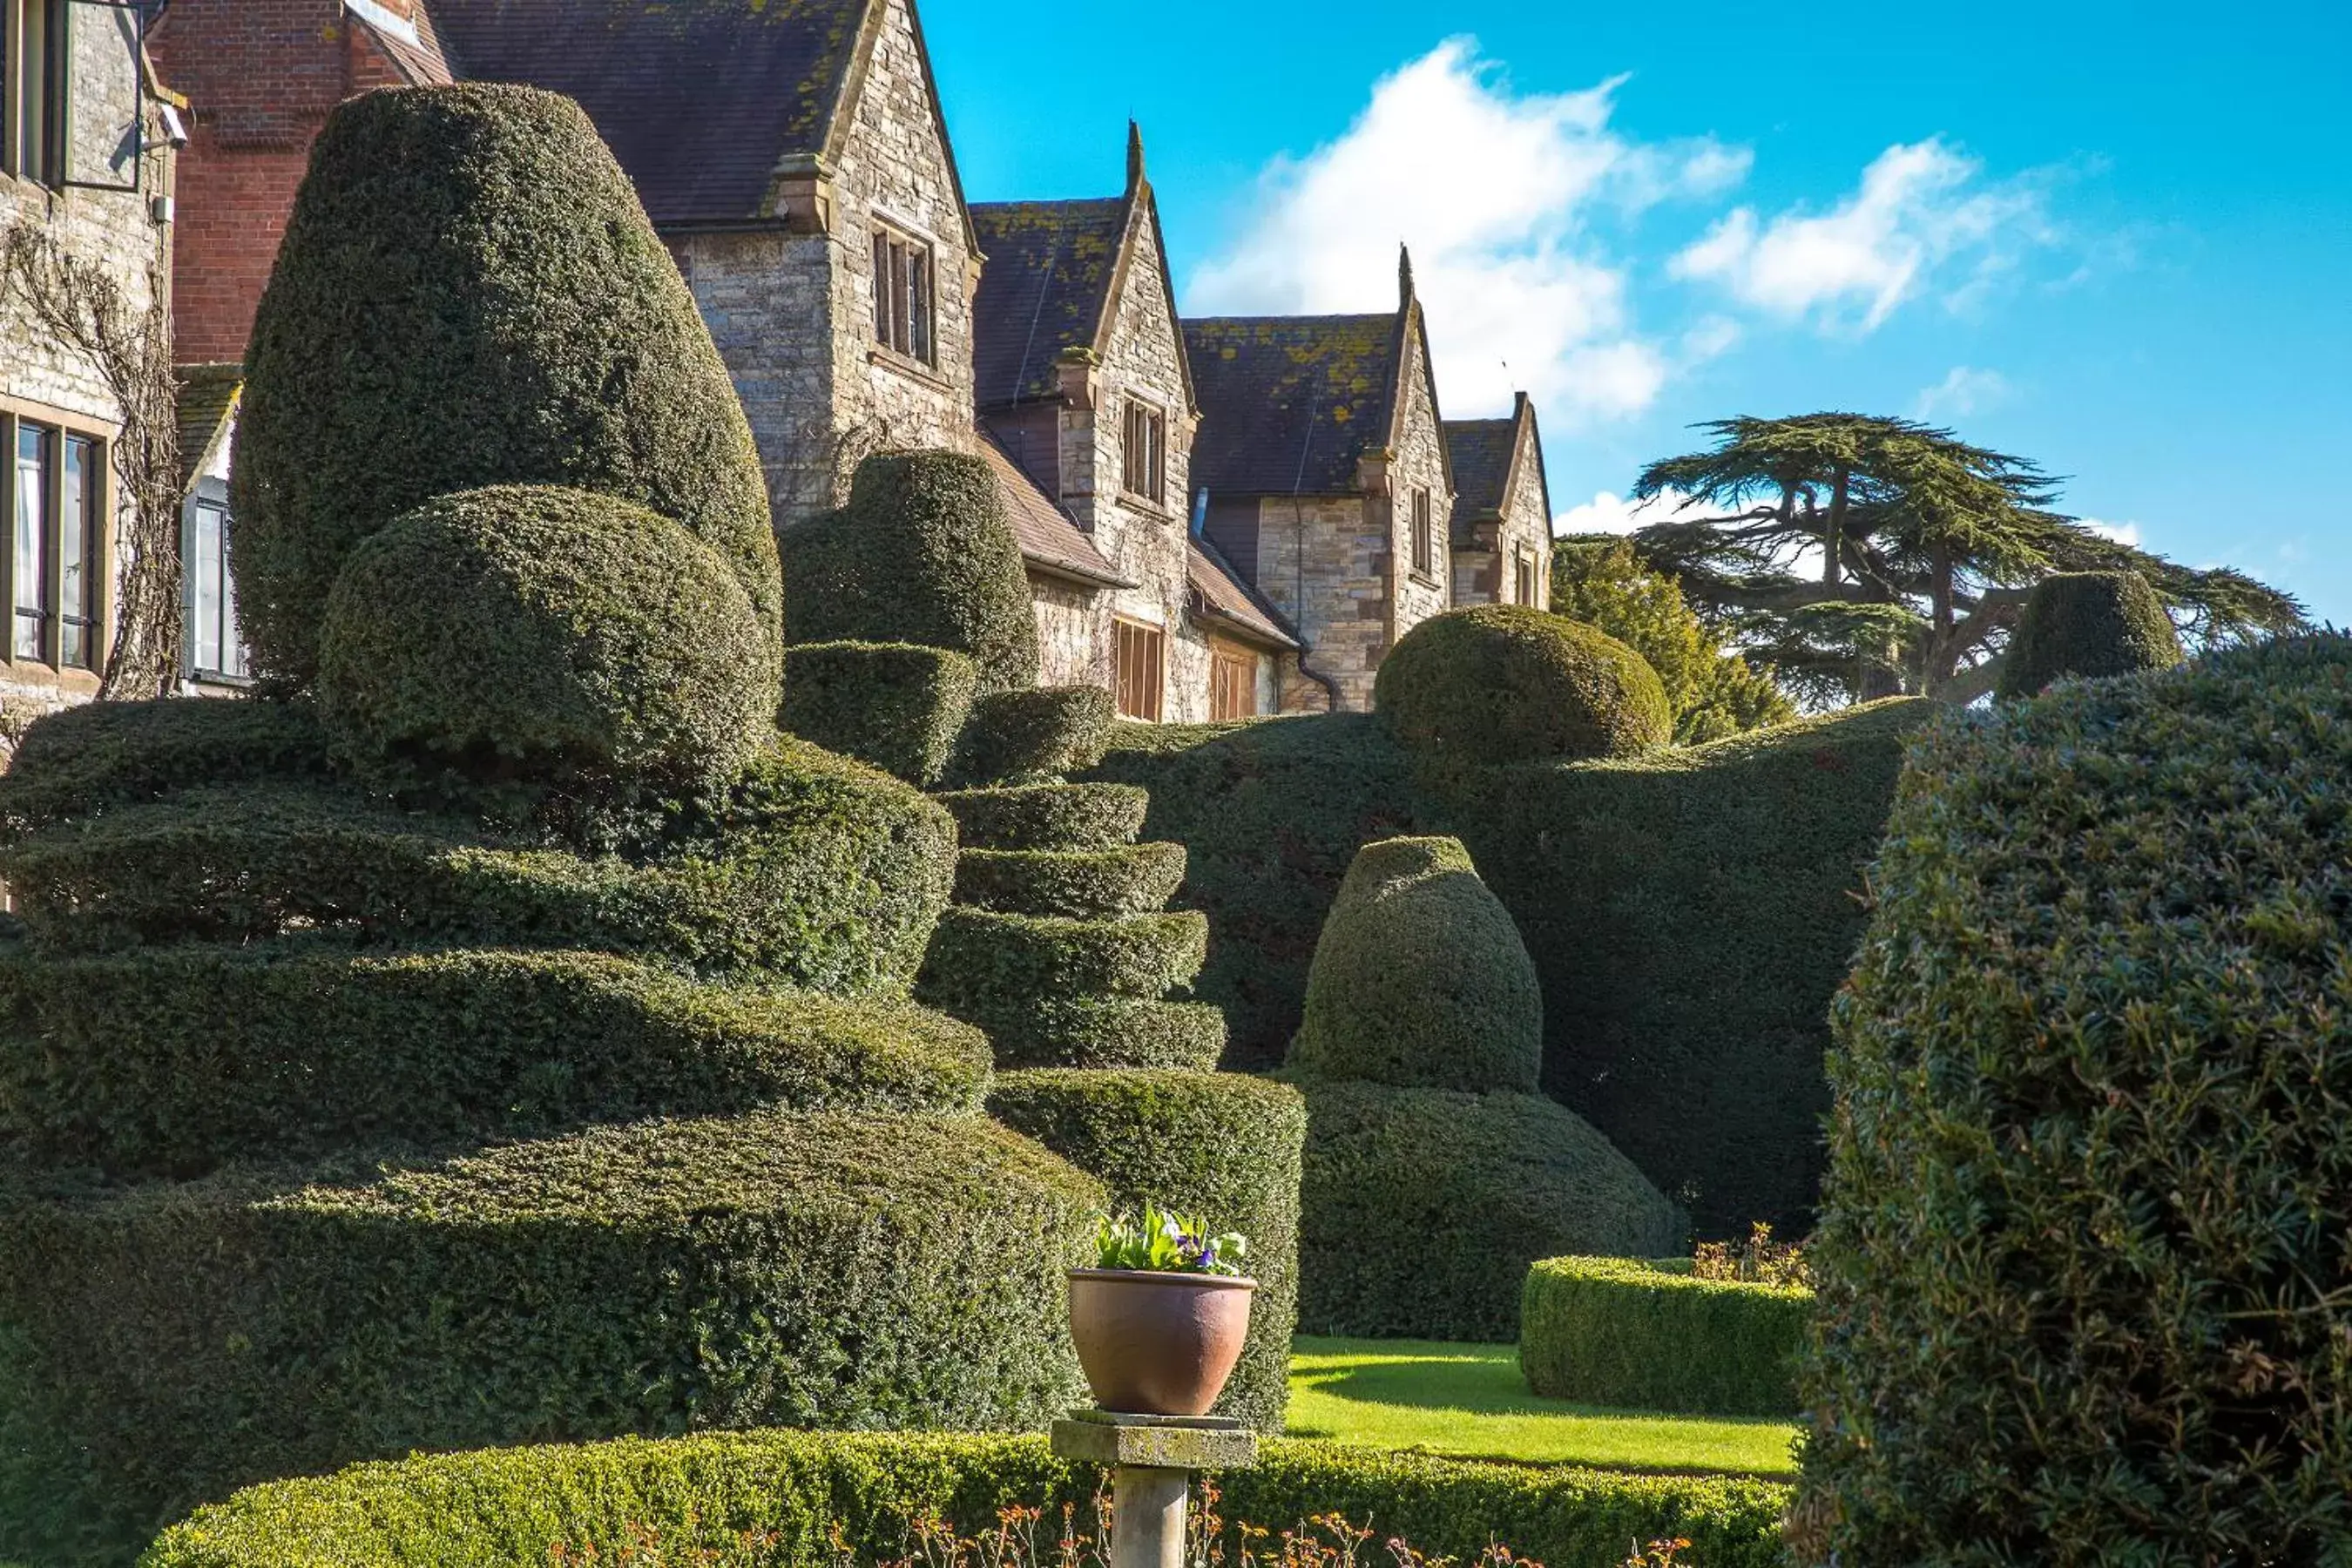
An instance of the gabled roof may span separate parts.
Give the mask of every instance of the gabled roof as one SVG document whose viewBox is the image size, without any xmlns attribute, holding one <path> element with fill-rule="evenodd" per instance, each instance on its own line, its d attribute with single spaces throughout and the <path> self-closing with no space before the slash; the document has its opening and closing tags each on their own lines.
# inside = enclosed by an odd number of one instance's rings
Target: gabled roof
<svg viewBox="0 0 2352 1568">
<path fill-rule="evenodd" d="M 1108 355 L 1123 287 L 1140 251 L 1139 241 L 1147 223 L 1160 262 L 1158 280 L 1168 321 L 1174 325 L 1178 318 L 1157 202 L 1146 173 L 1140 129 L 1129 121 L 1127 186 L 1120 197 L 1067 201 L 984 204 L 971 208 L 972 225 L 987 260 L 974 304 L 977 401 L 982 408 L 1057 395 L 1056 362 L 1065 352 L 1082 349 Z M 1189 411 L 1195 397 L 1181 326 L 1174 344 Z"/>
<path fill-rule="evenodd" d="M 177 369 L 176 416 L 179 436 L 180 478 L 183 495 L 194 485 L 233 420 L 242 397 L 244 370 L 240 363 L 184 365 Z"/>
<path fill-rule="evenodd" d="M 1550 517 L 1550 500 L 1533 404 L 1524 392 L 1516 395 L 1513 416 L 1500 419 L 1447 422 L 1444 427 L 1457 490 L 1454 521 L 1457 539 L 1465 538 L 1470 527 L 1497 520 L 1516 481 L 1522 449 L 1532 453 L 1544 516 Z M 1522 431 L 1528 437 L 1523 447 Z"/>
<path fill-rule="evenodd" d="M 977 399 L 982 406 L 1051 395 L 1057 390 L 1055 362 L 1064 349 L 1094 347 L 1108 304 L 1128 225 L 1128 206 L 1122 197 L 1092 200 L 981 204 L 971 209 L 974 228 L 987 259 L 973 306 Z"/>
<path fill-rule="evenodd" d="M 430 0 L 442 39 L 460 77 L 536 85 L 579 100 L 631 176 L 652 219 L 661 226 L 740 224 L 771 218 L 772 190 L 780 173 L 795 165 L 813 169 L 837 160 L 854 102 L 887 16 L 888 0 Z M 925 49 L 925 85 L 960 207 L 961 189 Z"/>
<path fill-rule="evenodd" d="M 362 12 L 353 11 L 353 20 L 408 84 L 414 86 L 448 85 L 454 79 L 430 16 L 420 6 L 415 20 L 413 38 L 393 26 L 383 26 Z"/>
<path fill-rule="evenodd" d="M 1252 639 L 1281 649 L 1297 649 L 1300 644 L 1277 610 L 1250 589 L 1213 544 L 1197 534 L 1188 541 L 1187 580 L 1195 616 L 1215 623 L 1221 623 Z"/>
<path fill-rule="evenodd" d="M 1034 570 L 1098 587 L 1135 587 L 1099 550 L 1068 513 L 1046 495 L 1035 480 L 984 427 L 980 432 L 981 452 L 995 472 L 1001 494 L 1026 564 Z"/>
<path fill-rule="evenodd" d="M 1342 494 L 1357 489 L 1359 458 L 1389 441 L 1401 341 L 1395 315 L 1193 319 L 1182 324 L 1203 421 L 1192 455 L 1192 481 L 1215 496 L 1244 494 Z"/>
<path fill-rule="evenodd" d="M 1433 363 L 1409 255 L 1400 250 L 1399 310 L 1384 315 L 1196 319 L 1184 322 L 1184 333 L 1203 422 L 1192 456 L 1193 480 L 1213 495 L 1349 494 L 1360 489 L 1359 463 L 1365 454 L 1397 445 L 1409 405 L 1402 378 L 1409 360 L 1417 363 L 1433 416 L 1441 422 Z M 1451 461 L 1440 442 L 1440 453 L 1452 484 Z"/>
</svg>

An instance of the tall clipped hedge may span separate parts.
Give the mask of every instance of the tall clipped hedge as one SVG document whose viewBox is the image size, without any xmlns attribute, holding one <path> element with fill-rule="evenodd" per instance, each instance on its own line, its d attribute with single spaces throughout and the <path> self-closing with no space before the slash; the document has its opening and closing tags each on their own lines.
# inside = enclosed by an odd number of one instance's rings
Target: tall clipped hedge
<svg viewBox="0 0 2352 1568">
<path fill-rule="evenodd" d="M 2352 1199 L 2352 1066 L 2343 1017 L 2352 962 L 2352 641 L 2330 635 L 2214 656 L 2165 676 L 2071 687 L 1989 717 L 1954 716 L 1916 747 L 1873 880 L 1877 903 L 1852 980 L 1837 1004 L 1832 1163 L 1813 1260 L 1821 1288 L 1820 1343 L 1803 1378 L 1816 1428 L 1805 1459 L 1802 1555 L 1813 1563 L 2352 1562 L 2352 1261 L 2344 1227 Z"/>
<path fill-rule="evenodd" d="M 2179 637 L 2161 597 L 2138 572 L 2121 572 L 2053 574 L 2034 585 L 2003 658 L 1997 695 L 2005 700 L 2032 697 L 2060 679 L 2096 679 L 2169 668 L 2184 660 Z"/>
<path fill-rule="evenodd" d="M 1208 913 L 1213 935 L 1196 994 L 1225 1013 L 1231 1038 L 1224 1064 L 1252 1071 L 1279 1066 L 1301 1019 L 1308 972 L 1327 915 L 1361 845 L 1430 826 L 1431 819 L 1419 805 L 1409 761 L 1376 717 L 1331 714 L 1213 726 L 1120 724 L 1105 756 L 1085 777 L 1149 789 L 1144 837 L 1184 844 L 1189 864 L 1175 903 Z"/>
<path fill-rule="evenodd" d="M 1103 1198 L 1095 1183 L 984 1120 L 870 1114 L 767 1115 L 604 1129 L 456 1158 L 374 1160 L 361 1152 L 296 1170 L 232 1169 L 194 1183 L 100 1187 L 68 1174 L 0 1173 L 0 1550 L 51 1560 L 109 1557 L 240 1484 L 404 1452 L 735 1426 L 1034 1426 L 1070 1409 L 1081 1394 L 1063 1321 L 1061 1279 Z"/>
<path fill-rule="evenodd" d="M 1301 1149 L 1307 1128 L 1306 1108 L 1295 1089 L 1243 1075 L 1178 1071 L 1077 1071 L 1047 1069 L 1004 1073 L 988 1096 L 990 1112 L 1103 1182 L 1114 1204 L 1137 1210 L 1148 1202 L 1203 1217 L 1218 1230 L 1237 1230 L 1250 1239 L 1249 1272 L 1257 1279 L 1248 1343 L 1215 1413 L 1245 1420 L 1264 1432 L 1280 1433 L 1286 1404 L 1290 1343 L 1297 1321 Z"/>
<path fill-rule="evenodd" d="M 835 1568 L 826 1526 L 839 1521 L 850 1550 L 869 1560 L 896 1560 L 908 1550 L 908 1521 L 934 1512 L 970 1535 L 992 1527 L 1005 1506 L 1040 1507 L 1055 1521 L 1065 1501 L 1085 1512 L 1103 1477 L 1053 1458 L 1043 1436 L 766 1433 L 431 1456 L 257 1488 L 167 1532 L 146 1561 L 152 1568 L 539 1568 L 553 1542 L 624 1556 L 651 1530 L 666 1561 L 740 1552 L 744 1531 L 774 1535 L 761 1558 L 782 1568 Z M 1485 1464 L 1276 1438 L 1265 1443 L 1257 1468 L 1218 1476 L 1226 1519 L 1280 1531 L 1327 1511 L 1404 1539 L 1427 1554 L 1471 1561 L 1492 1542 L 1562 1568 L 1621 1562 L 1630 1542 L 1682 1537 L 1705 1568 L 1777 1568 L 1787 1489 L 1763 1482 Z"/>
<path fill-rule="evenodd" d="M 1818 1189 L 1828 1008 L 1864 928 L 1863 872 L 1883 833 L 1906 738 L 1935 709 L 1916 699 L 1875 704 L 1710 745 L 1613 761 L 1444 769 L 1418 783 L 1410 758 L 1372 716 L 1305 716 L 1243 725 L 1120 726 L 1093 779 L 1149 788 L 1148 836 L 1185 845 L 1190 864 L 1175 902 L 1209 914 L 1213 936 L 1197 993 L 1225 1007 L 1234 1027 L 1229 1066 L 1273 1067 L 1301 1023 L 1308 965 L 1339 885 L 1362 844 L 1408 832 L 1460 836 L 1521 931 L 1543 983 L 1547 1091 L 1591 1121 L 1710 1235 L 1743 1235 L 1755 1218 L 1801 1234 Z"/>
<path fill-rule="evenodd" d="M 1537 1089 L 1541 1065 L 1541 999 L 1535 971 L 1507 912 L 1485 885 L 1458 839 L 1400 838 L 1369 846 L 1358 855 L 1326 924 L 1310 973 L 1305 1016 L 1286 1064 L 1295 1072 L 1409 1087 L 1482 1091 Z"/>
<path fill-rule="evenodd" d="M 1797 1235 L 1808 1228 L 1822 1165 L 1820 1119 L 1827 1108 L 1827 1013 L 1863 929 L 1864 869 L 1883 834 L 1907 737 L 1936 710 L 1923 700 L 1899 700 L 1680 752 L 1617 762 L 1526 765 L 1450 775 L 1442 808 L 1514 917 L 1543 982 L 1546 1091 L 1590 1121 L 1664 1191 L 1686 1205 L 1702 1236 L 1741 1236 L 1756 1219 Z"/>
<path fill-rule="evenodd" d="M 239 615 L 258 674 L 298 686 L 311 679 L 326 595 L 352 549 L 394 519 L 438 495 L 503 483 L 558 485 L 611 494 L 673 519 L 718 552 L 737 574 L 772 644 L 782 599 L 763 477 L 748 423 L 693 300 L 622 170 L 572 100 L 522 87 L 471 84 L 367 93 L 335 109 L 317 139 L 252 335 L 233 479 Z"/>
<path fill-rule="evenodd" d="M 1598 629 L 1528 605 L 1481 605 L 1433 616 L 1409 632 L 1381 663 L 1375 683 L 1375 707 L 1409 751 L 1450 763 L 1493 763 L 1549 758 L 1622 756 L 1656 750 L 1673 739 L 1674 713 L 1657 675 L 1637 651 Z"/>
<path fill-rule="evenodd" d="M 992 469 L 980 458 L 946 451 L 883 453 L 860 464 L 845 507 L 787 524 L 781 537 L 785 582 L 785 622 L 793 642 L 913 643 L 966 654 L 976 662 L 982 693 L 1024 689 L 1035 684 L 1039 657 L 1036 627 L 1022 558 Z"/>
</svg>

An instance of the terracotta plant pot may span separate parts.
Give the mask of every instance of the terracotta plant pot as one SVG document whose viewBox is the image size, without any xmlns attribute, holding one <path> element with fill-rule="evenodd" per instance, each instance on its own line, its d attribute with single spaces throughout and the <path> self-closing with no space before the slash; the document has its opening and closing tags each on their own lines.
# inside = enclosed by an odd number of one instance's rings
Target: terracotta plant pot
<svg viewBox="0 0 2352 1568">
<path fill-rule="evenodd" d="M 1209 1414 L 1244 1348 L 1256 1280 L 1170 1272 L 1079 1269 L 1069 1274 L 1069 1313 L 1078 1356 L 1097 1405 L 1107 1412 L 1195 1417 Z"/>
</svg>

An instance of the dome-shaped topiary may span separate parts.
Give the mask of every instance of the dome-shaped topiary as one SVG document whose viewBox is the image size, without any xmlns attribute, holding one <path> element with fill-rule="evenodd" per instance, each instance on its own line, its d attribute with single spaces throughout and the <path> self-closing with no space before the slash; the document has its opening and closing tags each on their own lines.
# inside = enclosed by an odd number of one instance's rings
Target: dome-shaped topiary
<svg viewBox="0 0 2352 1568">
<path fill-rule="evenodd" d="M 1304 1021 L 1288 1056 L 1291 1068 L 1321 1078 L 1470 1091 L 1537 1089 L 1542 1054 L 1541 994 L 1536 971 L 1508 912 L 1479 877 L 1465 847 L 1453 838 L 1400 838 L 1367 846 L 1356 857 L 1324 927 L 1309 973 Z"/>
<path fill-rule="evenodd" d="M 2176 627 L 2155 589 L 2136 571 L 2059 574 L 2043 580 L 2031 594 L 2006 653 L 1997 691 L 2003 700 L 2033 697 L 2060 679 L 2098 679 L 2169 668 L 2185 658 Z"/>
<path fill-rule="evenodd" d="M 2071 686 L 1988 722 L 1956 716 L 1916 742 L 1873 883 L 1876 911 L 1833 1017 L 1830 1171 L 1811 1261 L 1820 1291 L 1820 1342 L 1801 1389 L 1814 1418 L 1798 1515 L 1801 1560 L 1853 1563 L 2330 1563 L 2351 1561 L 2352 1281 L 2345 1218 L 2352 1205 L 2352 1063 L 2344 1018 L 2352 949 L 2346 869 L 2352 862 L 2352 640 L 2327 636 L 2230 652 L 2159 678 Z"/>
<path fill-rule="evenodd" d="M 239 610 L 257 670 L 282 684 L 305 685 L 314 673 L 319 617 L 344 559 L 364 539 L 434 496 L 503 483 L 556 484 L 617 495 L 674 519 L 720 553 L 774 638 L 781 593 L 763 477 L 747 420 L 693 300 L 621 170 L 577 104 L 519 86 L 469 85 L 367 93 L 333 110 L 319 138 L 251 337 L 233 485 Z"/>
<path fill-rule="evenodd" d="M 1593 758 L 1630 754 L 1663 747 L 1673 736 L 1673 712 L 1658 677 L 1637 651 L 1596 628 L 1525 605 L 1487 605 L 1442 614 L 1414 627 L 1388 655 L 1376 676 L 1375 707 L 1406 747 L 1449 760 L 1486 764 L 1549 758 Z"/>
<path fill-rule="evenodd" d="M 980 458 L 936 449 L 880 455 L 860 465 L 847 506 L 793 524 L 782 531 L 781 546 L 787 567 L 785 619 L 793 643 L 857 641 L 918 644 L 966 654 L 978 662 L 982 693 L 1034 687 L 1040 664 L 1037 632 L 1023 558 L 992 468 Z"/>
<path fill-rule="evenodd" d="M 341 756 L 365 772 L 515 784 L 568 801 L 611 805 L 704 795 L 731 783 L 774 730 L 778 681 L 756 609 L 718 554 L 668 519 L 606 496 L 544 488 L 504 487 L 446 497 L 397 520 L 353 551 L 329 598 L 320 640 L 319 706 Z"/>
</svg>

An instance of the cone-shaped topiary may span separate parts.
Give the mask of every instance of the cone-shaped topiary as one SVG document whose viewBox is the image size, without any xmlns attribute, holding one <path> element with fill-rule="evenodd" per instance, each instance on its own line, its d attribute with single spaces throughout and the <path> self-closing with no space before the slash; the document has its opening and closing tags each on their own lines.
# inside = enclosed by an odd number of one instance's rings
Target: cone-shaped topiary
<svg viewBox="0 0 2352 1568">
<path fill-rule="evenodd" d="M 1989 722 L 1956 715 L 1915 745 L 1873 885 L 1875 913 L 1835 1013 L 1829 1172 L 1811 1262 L 1820 1293 L 1819 1343 L 1800 1385 L 1814 1422 L 1794 1537 L 1801 1561 L 1846 1563 L 2335 1563 L 2352 1561 L 2352 1058 L 2344 1021 L 2352 959 L 2352 639 L 2324 636 L 2217 655 L 2163 677 L 2069 687 Z"/>
<path fill-rule="evenodd" d="M 2182 662 L 2184 656 L 2176 627 L 2155 589 L 2136 571 L 2055 574 L 2037 584 L 2028 600 L 2003 660 L 1997 693 L 2003 700 L 2034 697 L 2057 679 L 2106 678 L 2168 668 Z"/>
<path fill-rule="evenodd" d="M 941 450 L 888 453 L 866 459 L 858 468 L 847 506 L 787 526 L 780 542 L 786 570 L 785 620 L 792 642 L 914 643 L 963 653 L 977 661 L 982 693 L 1023 689 L 1035 685 L 1039 663 L 1037 631 L 1022 555 L 992 468 L 980 458 Z"/>
<path fill-rule="evenodd" d="M 567 99 L 515 86 L 467 85 L 367 93 L 335 109 L 320 135 L 251 337 L 234 480 L 238 606 L 257 671 L 285 685 L 310 681 L 326 595 L 351 551 L 395 518 L 436 496 L 501 483 L 555 484 L 614 494 L 676 520 L 727 561 L 773 639 L 781 595 L 763 478 L 749 426 L 695 304 L 625 175 L 582 110 Z"/>
<path fill-rule="evenodd" d="M 1400 838 L 1366 846 L 1350 867 L 1321 937 L 1308 980 L 1305 1016 L 1285 1071 L 1307 1094 L 1310 1127 L 1304 1154 L 1301 1327 L 1311 1332 L 1488 1342 L 1515 1336 L 1525 1269 L 1536 1258 L 1565 1253 L 1664 1253 L 1682 1244 L 1688 1221 L 1600 1131 L 1535 1090 L 1541 1060 L 1540 993 L 1532 963 L 1507 912 L 1480 879 L 1464 846 L 1451 838 Z"/>
<path fill-rule="evenodd" d="M 1300 1073 L 1392 1085 L 1480 1092 L 1496 1089 L 1537 1089 L 1542 1054 L 1541 996 L 1536 971 L 1507 910 L 1483 882 L 1462 843 L 1453 838 L 1399 838 L 1367 846 L 1354 860 L 1322 932 L 1308 979 L 1305 1018 L 1287 1060 Z"/>
<path fill-rule="evenodd" d="M 1596 628 L 1525 605 L 1486 605 L 1439 615 L 1413 628 L 1382 661 L 1375 685 L 1375 707 L 1406 747 L 1450 762 L 1489 763 L 1547 758 L 1591 758 L 1633 754 L 1666 745 L 1674 731 L 1671 708 L 1659 678 L 1637 651 Z"/>
<path fill-rule="evenodd" d="M 504 487 L 446 496 L 394 521 L 353 550 L 328 600 L 320 639 L 319 704 L 342 760 L 362 772 L 398 780 L 456 777 L 477 786 L 525 779 L 535 796 L 558 798 L 566 816 L 653 808 L 663 800 L 709 796 L 730 785 L 774 731 L 777 668 L 752 603 L 719 556 L 669 519 L 608 496 L 548 488 Z"/>
</svg>

